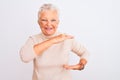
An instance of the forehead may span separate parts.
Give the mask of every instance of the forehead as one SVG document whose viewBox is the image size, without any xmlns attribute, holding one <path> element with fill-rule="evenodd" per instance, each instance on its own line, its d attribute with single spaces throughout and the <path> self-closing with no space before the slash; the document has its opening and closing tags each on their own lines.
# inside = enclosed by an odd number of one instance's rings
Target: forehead
<svg viewBox="0 0 120 80">
<path fill-rule="evenodd" d="M 41 12 L 40 12 L 39 16 L 40 14 L 40 18 L 43 17 L 58 17 L 58 12 L 55 10 L 45 10 Z"/>
</svg>

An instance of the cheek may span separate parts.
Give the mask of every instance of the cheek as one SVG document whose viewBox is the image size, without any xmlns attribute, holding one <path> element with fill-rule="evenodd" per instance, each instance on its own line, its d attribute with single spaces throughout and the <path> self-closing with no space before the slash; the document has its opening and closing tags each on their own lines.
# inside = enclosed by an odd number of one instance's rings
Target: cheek
<svg viewBox="0 0 120 80">
<path fill-rule="evenodd" d="M 45 27 L 45 23 L 41 22 L 39 23 L 40 27 Z"/>
<path fill-rule="evenodd" d="M 56 28 L 58 27 L 58 23 L 55 24 Z"/>
<path fill-rule="evenodd" d="M 58 25 L 58 22 L 57 22 L 53 24 L 55 28 L 56 27 L 57 29 Z"/>
</svg>

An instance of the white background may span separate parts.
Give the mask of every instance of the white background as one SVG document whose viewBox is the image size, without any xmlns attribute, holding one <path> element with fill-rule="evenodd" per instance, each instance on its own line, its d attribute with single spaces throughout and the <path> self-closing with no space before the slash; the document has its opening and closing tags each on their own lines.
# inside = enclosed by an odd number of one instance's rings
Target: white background
<svg viewBox="0 0 120 80">
<path fill-rule="evenodd" d="M 60 10 L 60 22 L 59 29 L 60 31 L 68 33 L 74 35 L 76 39 L 86 46 L 90 53 L 90 57 L 87 65 L 84 71 L 71 71 L 73 75 L 73 80 L 120 80 L 120 0 L 0 0 L 0 80 L 31 80 L 32 74 L 32 62 L 28 63 L 24 63 L 20 60 L 19 51 L 21 47 L 25 42 L 29 36 L 40 32 L 39 25 L 38 27 L 37 20 L 37 13 L 40 6 L 44 3 L 54 3 Z M 71 64 L 74 64 L 78 62 L 78 58 L 77 56 L 72 54 L 71 57 Z"/>
</svg>

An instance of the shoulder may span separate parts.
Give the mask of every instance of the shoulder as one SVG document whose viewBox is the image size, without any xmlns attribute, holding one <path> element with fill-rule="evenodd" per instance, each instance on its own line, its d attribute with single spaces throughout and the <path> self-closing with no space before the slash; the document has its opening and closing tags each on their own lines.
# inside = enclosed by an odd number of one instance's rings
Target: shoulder
<svg viewBox="0 0 120 80">
<path fill-rule="evenodd" d="M 41 37 L 41 33 L 37 34 L 36 34 L 29 36 L 32 38 L 40 38 Z"/>
<path fill-rule="evenodd" d="M 35 42 L 38 42 L 42 40 L 42 38 L 41 33 L 37 34 L 36 34 L 29 36 L 29 39 L 31 39 Z"/>
<path fill-rule="evenodd" d="M 75 38 L 71 39 L 69 39 L 65 40 L 65 43 L 70 44 L 72 46 L 82 45 L 80 41 L 81 40 L 78 40 Z"/>
</svg>

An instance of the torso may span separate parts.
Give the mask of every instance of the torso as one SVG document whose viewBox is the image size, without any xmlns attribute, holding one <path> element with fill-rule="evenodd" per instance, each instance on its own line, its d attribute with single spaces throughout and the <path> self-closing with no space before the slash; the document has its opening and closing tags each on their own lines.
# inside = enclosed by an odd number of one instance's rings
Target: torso
<svg viewBox="0 0 120 80">
<path fill-rule="evenodd" d="M 34 59 L 34 70 L 35 72 L 33 73 L 36 73 L 38 79 L 36 80 L 70 80 L 71 78 L 69 71 L 69 70 L 64 69 L 63 66 L 64 64 L 68 64 L 69 58 L 69 53 L 71 50 L 71 40 L 66 40 L 66 41 L 56 44 L 52 45 L 52 46 L 42 53 L 43 54 Z M 41 34 L 34 36 L 35 42 L 35 44 L 43 41 L 47 39 L 48 38 L 46 38 Z"/>
</svg>

